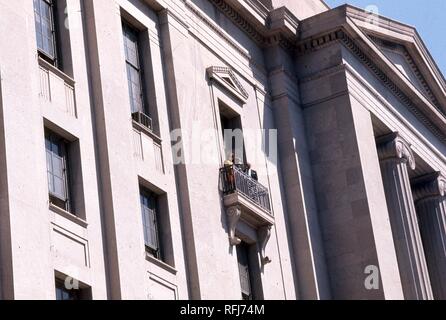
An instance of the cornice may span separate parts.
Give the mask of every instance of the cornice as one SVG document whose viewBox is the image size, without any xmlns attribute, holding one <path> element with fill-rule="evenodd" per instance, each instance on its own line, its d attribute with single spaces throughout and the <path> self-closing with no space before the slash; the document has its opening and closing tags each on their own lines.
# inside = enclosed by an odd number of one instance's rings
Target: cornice
<svg viewBox="0 0 446 320">
<path fill-rule="evenodd" d="M 243 49 L 240 45 L 230 38 L 226 33 L 222 32 L 222 30 L 206 16 L 200 12 L 197 8 L 188 1 L 186 1 L 185 4 L 186 8 L 188 9 L 197 17 L 208 27 L 222 38 L 228 45 L 234 49 L 245 58 L 250 61 L 251 57 L 247 51 Z"/>
<path fill-rule="evenodd" d="M 437 110 L 446 115 L 445 110 L 441 105 L 439 101 L 431 89 L 425 78 L 410 54 L 407 50 L 404 45 L 400 44 L 396 44 L 392 42 L 385 40 L 373 35 L 369 35 L 370 39 L 380 47 L 380 49 L 383 49 L 392 51 L 403 56 L 410 67 L 413 73 L 416 77 L 420 83 L 423 89 L 421 93 L 425 95 L 432 103 L 437 109 Z M 396 45 L 393 48 L 388 45 L 390 44 Z"/>
<path fill-rule="evenodd" d="M 237 11 L 224 0 L 208 0 L 216 7 L 227 17 L 249 36 L 253 40 L 258 44 L 261 45 L 266 41 L 265 37 L 250 23 Z"/>
<path fill-rule="evenodd" d="M 294 51 L 297 38 L 297 30 L 299 25 L 299 21 L 287 8 L 283 7 L 269 11 L 266 17 L 266 24 L 260 27 L 255 25 L 248 21 L 248 19 L 225 0 L 208 0 L 217 8 L 229 19 L 251 38 L 259 47 L 268 47 L 274 45 L 278 45 L 288 51 Z M 249 0 L 245 2 L 252 5 L 257 1 Z M 258 10 L 260 6 L 253 6 L 254 9 Z M 265 14 L 264 9 L 260 13 Z"/>
<path fill-rule="evenodd" d="M 397 133 L 391 133 L 391 134 L 377 138 L 377 147 L 380 161 L 383 161 L 395 159 L 407 161 L 408 166 L 409 165 L 410 169 L 415 170 L 416 166 L 415 158 L 409 144 Z"/>
<path fill-rule="evenodd" d="M 297 55 L 303 55 L 312 51 L 320 49 L 335 42 L 340 42 L 356 56 L 394 95 L 400 102 L 404 105 L 427 127 L 442 141 L 446 143 L 446 128 L 440 128 L 430 120 L 430 118 L 424 114 L 419 106 L 414 104 L 411 98 L 389 77 L 387 73 L 378 66 L 378 61 L 374 60 L 359 47 L 357 40 L 353 40 L 344 26 L 339 26 L 338 28 L 327 33 L 321 33 L 319 36 L 315 36 L 300 42 L 297 47 Z M 445 119 L 443 115 L 439 115 L 444 122 Z M 437 107 L 433 106 L 431 107 L 438 111 Z M 419 89 L 415 89 L 418 93 Z"/>
</svg>

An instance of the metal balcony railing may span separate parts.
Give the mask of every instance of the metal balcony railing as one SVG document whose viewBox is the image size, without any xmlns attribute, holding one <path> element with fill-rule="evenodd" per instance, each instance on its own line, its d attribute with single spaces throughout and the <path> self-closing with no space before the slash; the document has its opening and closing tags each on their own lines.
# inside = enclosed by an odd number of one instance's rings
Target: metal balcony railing
<svg viewBox="0 0 446 320">
<path fill-rule="evenodd" d="M 134 121 L 147 128 L 148 130 L 153 131 L 153 125 L 152 120 L 149 116 L 142 112 L 138 112 L 140 111 L 132 113 L 132 118 Z"/>
<path fill-rule="evenodd" d="M 242 194 L 272 215 L 270 202 L 269 193 L 268 189 L 244 172 L 240 166 L 231 165 L 233 166 L 226 166 L 220 169 L 220 175 L 222 184 L 222 188 L 224 195 L 229 195 L 237 192 Z"/>
</svg>

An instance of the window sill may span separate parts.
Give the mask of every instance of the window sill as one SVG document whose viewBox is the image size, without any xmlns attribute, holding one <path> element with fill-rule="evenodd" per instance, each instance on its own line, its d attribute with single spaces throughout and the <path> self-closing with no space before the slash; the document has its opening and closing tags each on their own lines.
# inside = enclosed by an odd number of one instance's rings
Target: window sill
<svg viewBox="0 0 446 320">
<path fill-rule="evenodd" d="M 146 260 L 154 264 L 168 272 L 174 275 L 178 274 L 177 273 L 177 270 L 171 266 L 160 260 L 159 260 L 152 256 L 147 252 L 145 252 L 145 254 Z"/>
<path fill-rule="evenodd" d="M 88 224 L 85 220 L 78 217 L 73 214 L 66 211 L 58 207 L 51 203 L 49 205 L 49 209 L 55 213 L 71 221 L 84 228 L 88 228 Z"/>
<path fill-rule="evenodd" d="M 39 56 L 38 59 L 39 66 L 43 67 L 45 69 L 50 71 L 54 74 L 63 79 L 65 83 L 73 87 L 74 89 L 75 84 L 75 80 L 71 77 L 56 67 Z"/>
<path fill-rule="evenodd" d="M 160 137 L 156 134 L 142 125 L 132 119 L 132 123 L 134 128 L 142 132 L 154 140 L 155 143 L 161 144 L 162 140 L 161 137 Z"/>
</svg>

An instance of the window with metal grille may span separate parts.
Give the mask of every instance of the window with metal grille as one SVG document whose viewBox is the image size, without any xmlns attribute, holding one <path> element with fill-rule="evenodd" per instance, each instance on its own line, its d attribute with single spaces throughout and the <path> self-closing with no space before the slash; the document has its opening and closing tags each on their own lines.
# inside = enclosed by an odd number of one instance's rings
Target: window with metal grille
<svg viewBox="0 0 446 320">
<path fill-rule="evenodd" d="M 142 217 L 143 221 L 144 235 L 145 244 L 147 252 L 154 256 L 155 258 L 160 259 L 162 258 L 162 254 L 160 245 L 158 227 L 158 218 L 157 214 L 158 208 L 158 196 L 144 189 L 141 189 L 140 194 Z"/>
<path fill-rule="evenodd" d="M 249 247 L 246 243 L 242 242 L 237 248 L 237 253 L 239 272 L 241 288 L 242 298 L 244 300 L 253 300 L 253 292 L 251 282 L 251 270 L 249 260 Z"/>
<path fill-rule="evenodd" d="M 51 203 L 67 211 L 70 210 L 69 196 L 68 187 L 69 189 L 68 181 L 67 158 L 67 144 L 64 139 L 49 131 L 45 132 L 45 141 L 46 155 L 47 169 L 48 185 L 50 200 Z"/>
<path fill-rule="evenodd" d="M 143 82 L 142 72 L 143 72 L 140 62 L 139 46 L 138 39 L 138 31 L 130 27 L 127 23 L 123 23 L 123 30 L 125 54 L 129 94 L 132 114 L 137 112 L 146 113 L 144 99 L 144 94 L 142 82 Z"/>
<path fill-rule="evenodd" d="M 36 37 L 38 50 L 42 57 L 56 66 L 57 63 L 56 37 L 55 22 L 55 10 L 54 5 L 55 1 L 51 0 L 33 0 L 34 8 L 35 25 L 36 33 Z"/>
</svg>

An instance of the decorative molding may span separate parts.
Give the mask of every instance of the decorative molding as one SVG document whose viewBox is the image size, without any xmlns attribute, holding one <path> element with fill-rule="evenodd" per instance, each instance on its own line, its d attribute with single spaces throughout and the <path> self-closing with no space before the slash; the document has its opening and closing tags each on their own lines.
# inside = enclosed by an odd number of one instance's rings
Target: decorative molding
<svg viewBox="0 0 446 320">
<path fill-rule="evenodd" d="M 286 50 L 290 50 L 290 51 L 295 49 L 295 43 L 283 35 L 283 31 L 279 30 L 275 32 L 271 30 L 267 30 L 265 35 L 258 31 L 258 29 L 243 17 L 240 13 L 227 3 L 223 0 L 208 0 L 216 7 L 230 20 L 236 25 L 252 39 L 258 46 L 263 47 L 268 47 L 274 45 L 279 45 Z M 297 19 L 291 15 L 288 11 L 287 14 L 282 18 L 286 19 L 286 22 L 294 21 Z M 270 31 L 273 32 L 269 35 Z"/>
<path fill-rule="evenodd" d="M 251 24 L 231 6 L 223 0 L 208 0 L 230 19 L 234 23 L 259 45 L 263 45 L 265 42 L 265 37 Z"/>
<path fill-rule="evenodd" d="M 226 213 L 228 217 L 229 237 L 229 241 L 231 246 L 236 246 L 241 244 L 241 239 L 236 236 L 236 228 L 241 216 L 241 208 L 238 206 L 231 206 L 226 209 Z"/>
<path fill-rule="evenodd" d="M 429 174 L 412 180 L 412 188 L 414 199 L 417 202 L 423 200 L 432 198 L 445 197 L 446 193 L 446 177 L 441 174 L 441 172 L 434 172 L 436 173 Z"/>
<path fill-rule="evenodd" d="M 420 83 L 423 89 L 422 93 L 426 98 L 430 100 L 437 110 L 446 115 L 444 110 L 436 97 L 430 88 L 425 78 L 412 58 L 412 57 L 403 45 L 398 44 L 385 40 L 384 40 L 372 35 L 368 35 L 373 42 L 381 49 L 385 49 L 394 52 L 403 56 L 413 73 L 416 77 Z"/>
<path fill-rule="evenodd" d="M 231 68 L 225 67 L 212 66 L 206 69 L 207 74 L 210 80 L 216 81 L 223 86 L 236 97 L 240 100 L 245 104 L 249 96 L 248 92 L 246 90 L 241 84 L 237 77 Z"/>
<path fill-rule="evenodd" d="M 203 14 L 193 5 L 188 1 L 186 1 L 185 4 L 186 7 L 207 26 L 213 31 L 221 37 L 228 45 L 234 49 L 241 55 L 245 58 L 251 61 L 251 57 L 247 51 L 245 50 L 238 44 L 222 31 L 215 23 Z"/>
<path fill-rule="evenodd" d="M 359 47 L 354 41 L 343 32 L 342 33 L 342 40 L 346 47 L 358 57 L 375 75 L 383 84 L 385 84 L 400 101 L 402 103 L 426 126 L 442 141 L 446 141 L 446 135 L 434 124 L 420 111 L 418 107 L 413 104 L 411 100 L 387 75 L 387 74 L 380 69 L 373 60 L 368 57 Z"/>
<path fill-rule="evenodd" d="M 302 55 L 320 49 L 335 42 L 340 42 L 354 54 L 357 58 L 361 60 L 364 65 L 388 88 L 399 101 L 403 104 L 437 137 L 442 141 L 446 143 L 446 134 L 441 131 L 434 123 L 425 116 L 417 106 L 413 104 L 411 99 L 400 89 L 398 85 L 389 78 L 385 72 L 381 70 L 373 60 L 361 49 L 359 47 L 352 38 L 351 39 L 341 27 L 340 29 L 324 34 L 319 37 L 307 40 L 300 43 L 297 48 L 297 54 Z"/>
<path fill-rule="evenodd" d="M 410 169 L 415 170 L 416 166 L 415 158 L 410 146 L 398 133 L 393 133 L 377 138 L 377 144 L 380 161 L 384 161 L 388 160 L 397 159 L 407 161 Z"/>
<path fill-rule="evenodd" d="M 296 50 L 298 55 L 303 55 L 309 52 L 320 49 L 327 45 L 340 40 L 344 38 L 345 33 L 340 29 L 324 34 L 316 38 L 312 38 L 301 42 L 297 45 L 297 50 Z"/>
</svg>

